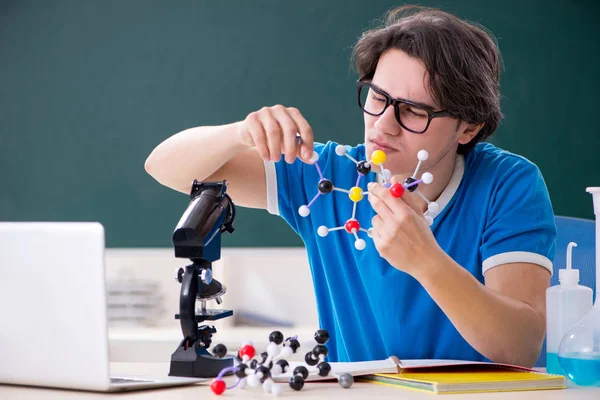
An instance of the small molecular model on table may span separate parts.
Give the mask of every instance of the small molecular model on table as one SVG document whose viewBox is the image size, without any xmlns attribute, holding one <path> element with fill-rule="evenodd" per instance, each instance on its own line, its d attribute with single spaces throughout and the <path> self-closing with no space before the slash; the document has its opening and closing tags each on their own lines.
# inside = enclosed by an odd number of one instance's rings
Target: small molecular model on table
<svg viewBox="0 0 600 400">
<path fill-rule="evenodd" d="M 427 151 L 421 150 L 417 153 L 418 162 L 413 175 L 405 180 L 402 184 L 398 183 L 393 184 L 389 183 L 392 173 L 383 167 L 388 155 L 379 149 L 372 153 L 370 161 L 358 161 L 348 154 L 346 146 L 338 145 L 335 151 L 338 156 L 345 156 L 355 163 L 358 176 L 355 186 L 347 190 L 335 187 L 331 181 L 325 178 L 318 164 L 318 153 L 313 153 L 312 159 L 320 177 L 317 187 L 317 193 L 309 203 L 300 207 L 298 211 L 300 216 L 307 217 L 310 213 L 310 208 L 319 196 L 328 194 L 334 191 L 345 192 L 354 204 L 351 217 L 345 222 L 344 226 L 334 227 L 319 226 L 317 232 L 319 236 L 323 237 L 327 236 L 329 232 L 344 229 L 355 237 L 355 248 L 362 251 L 366 246 L 365 240 L 358 237 L 358 231 L 366 232 L 368 236 L 372 237 L 372 228 L 366 229 L 362 227 L 356 217 L 357 203 L 370 193 L 364 191 L 359 185 L 362 177 L 372 172 L 380 173 L 383 181 L 383 186 L 389 189 L 391 195 L 396 198 L 402 197 L 406 190 L 416 193 L 428 204 L 427 210 L 423 215 L 430 226 L 433 222 L 432 215 L 440 209 L 438 203 L 428 200 L 418 189 L 419 183 L 430 184 L 433 180 L 433 175 L 428 172 L 423 173 L 420 179 L 416 178 L 423 161 L 427 160 L 429 155 Z M 372 165 L 380 167 L 380 172 L 372 171 Z"/>
<path fill-rule="evenodd" d="M 211 390 L 218 395 L 237 387 L 243 390 L 246 386 L 253 387 L 262 387 L 265 393 L 271 393 L 275 396 L 279 396 L 284 390 L 284 384 L 275 382 L 274 378 L 287 372 L 290 366 L 287 359 L 297 352 L 301 345 L 297 337 L 289 337 L 284 340 L 283 334 L 279 331 L 273 331 L 269 336 L 269 344 L 266 352 L 261 353 L 259 357 L 252 343 L 245 342 L 236 354 L 236 365 L 223 369 L 211 384 Z M 308 367 L 322 377 L 332 376 L 337 379 L 341 387 L 350 388 L 354 381 L 352 374 L 336 374 L 332 373 L 330 364 L 324 360 L 328 353 L 326 344 L 330 336 L 326 330 L 319 330 L 314 333 L 314 338 L 317 344 L 312 350 L 306 353 L 304 358 L 307 365 L 299 365 L 294 368 L 288 383 L 289 387 L 296 391 L 302 390 L 310 372 Z M 213 352 L 217 357 L 224 358 L 227 354 L 227 348 L 222 344 L 218 344 L 213 348 Z M 236 383 L 228 387 L 222 377 L 233 373 L 237 378 Z"/>
</svg>

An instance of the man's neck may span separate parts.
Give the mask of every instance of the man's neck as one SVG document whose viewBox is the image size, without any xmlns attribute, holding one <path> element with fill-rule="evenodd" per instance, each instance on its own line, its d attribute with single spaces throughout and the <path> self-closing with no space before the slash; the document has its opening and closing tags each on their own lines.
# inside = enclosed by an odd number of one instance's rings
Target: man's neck
<svg viewBox="0 0 600 400">
<path fill-rule="evenodd" d="M 429 184 L 420 183 L 418 186 L 419 191 L 430 201 L 434 201 L 438 199 L 443 191 L 448 185 L 453 174 L 458 155 L 454 152 L 447 155 L 430 170 L 420 170 L 415 178 L 420 179 L 422 172 L 430 172 L 433 176 L 433 181 Z M 427 210 L 427 203 L 419 196 L 408 192 L 402 197 L 415 211 L 423 213 Z M 409 174 L 401 174 L 399 175 L 394 175 L 399 183 L 403 183 L 405 179 L 409 177 Z"/>
</svg>

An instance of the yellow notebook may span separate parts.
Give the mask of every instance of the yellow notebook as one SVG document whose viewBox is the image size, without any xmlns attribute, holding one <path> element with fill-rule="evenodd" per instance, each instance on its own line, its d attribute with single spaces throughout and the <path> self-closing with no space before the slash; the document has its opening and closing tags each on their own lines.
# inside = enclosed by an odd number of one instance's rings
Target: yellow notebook
<svg viewBox="0 0 600 400">
<path fill-rule="evenodd" d="M 379 373 L 363 376 L 357 379 L 364 381 L 439 394 L 510 391 L 562 389 L 566 388 L 566 378 L 560 375 L 547 374 L 531 370 L 511 368 L 505 366 L 488 364 L 484 365 L 472 365 L 452 365 L 423 368 L 408 368 L 402 369 L 397 373 Z"/>
</svg>

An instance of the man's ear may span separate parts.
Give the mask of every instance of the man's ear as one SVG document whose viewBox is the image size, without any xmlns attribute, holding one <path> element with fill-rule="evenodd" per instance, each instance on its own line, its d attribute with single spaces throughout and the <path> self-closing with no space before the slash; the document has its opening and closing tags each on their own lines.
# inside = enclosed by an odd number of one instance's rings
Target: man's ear
<svg viewBox="0 0 600 400">
<path fill-rule="evenodd" d="M 462 130 L 458 138 L 458 143 L 464 145 L 470 142 L 479 132 L 483 127 L 485 123 L 474 124 L 470 124 L 463 121 L 458 128 Z"/>
</svg>

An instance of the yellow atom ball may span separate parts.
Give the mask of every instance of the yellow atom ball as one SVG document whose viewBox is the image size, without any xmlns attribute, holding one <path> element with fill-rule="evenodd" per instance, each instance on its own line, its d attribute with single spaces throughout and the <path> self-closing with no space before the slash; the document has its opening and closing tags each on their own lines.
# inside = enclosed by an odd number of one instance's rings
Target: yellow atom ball
<svg viewBox="0 0 600 400">
<path fill-rule="evenodd" d="M 349 198 L 354 202 L 358 202 L 362 200 L 363 198 L 363 190 L 359 187 L 352 187 L 349 191 Z"/>
<path fill-rule="evenodd" d="M 372 154 L 371 158 L 373 163 L 376 165 L 379 165 L 385 162 L 386 160 L 386 154 L 381 150 L 375 150 Z"/>
</svg>

